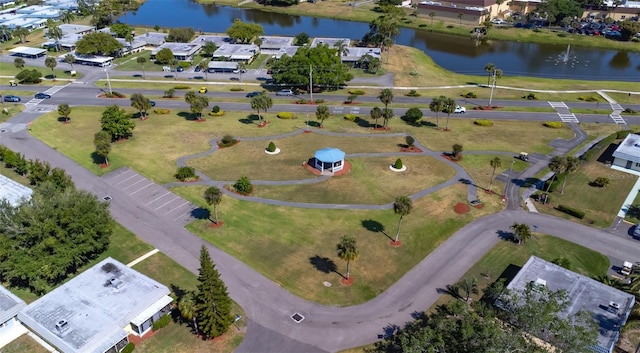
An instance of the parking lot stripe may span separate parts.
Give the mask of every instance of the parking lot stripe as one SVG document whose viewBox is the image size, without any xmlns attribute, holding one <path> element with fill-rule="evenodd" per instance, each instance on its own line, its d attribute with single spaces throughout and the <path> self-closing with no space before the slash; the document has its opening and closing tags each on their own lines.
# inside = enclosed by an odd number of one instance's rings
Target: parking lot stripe
<svg viewBox="0 0 640 353">
<path fill-rule="evenodd" d="M 181 214 L 173 219 L 173 221 L 177 221 L 178 220 L 185 216 L 188 216 L 186 217 L 191 218 L 191 215 L 192 209 L 187 212 Z"/>
<path fill-rule="evenodd" d="M 154 202 L 160 199 L 169 194 L 171 194 L 170 190 L 169 192 L 168 190 L 166 193 L 162 195 L 147 203 L 147 205 L 149 205 Z"/>
<path fill-rule="evenodd" d="M 130 179 L 135 177 L 139 175 L 138 174 L 134 172 L 133 175 L 115 184 L 114 185 L 114 186 L 118 186 L 118 185 L 123 183 Z"/>
<path fill-rule="evenodd" d="M 178 206 L 179 207 L 174 208 L 163 215 L 168 215 L 173 212 L 183 207 L 183 206 L 188 204 L 189 202 L 190 201 L 185 201 L 185 202 Z"/>
<path fill-rule="evenodd" d="M 125 190 L 126 190 L 132 187 L 141 182 L 147 181 L 147 179 L 143 177 L 142 178 L 142 179 L 135 182 L 134 183 L 127 186 L 122 189 Z"/>
<path fill-rule="evenodd" d="M 180 199 L 177 195 L 173 195 L 176 197 L 174 198 L 173 198 L 160 206 L 154 209 L 155 210 L 157 210 L 179 199 Z"/>
<path fill-rule="evenodd" d="M 147 185 L 137 190 L 130 194 L 131 195 L 133 195 L 140 191 L 141 191 L 147 188 L 147 187 L 155 185 L 155 184 L 156 183 L 152 182 Z"/>
</svg>

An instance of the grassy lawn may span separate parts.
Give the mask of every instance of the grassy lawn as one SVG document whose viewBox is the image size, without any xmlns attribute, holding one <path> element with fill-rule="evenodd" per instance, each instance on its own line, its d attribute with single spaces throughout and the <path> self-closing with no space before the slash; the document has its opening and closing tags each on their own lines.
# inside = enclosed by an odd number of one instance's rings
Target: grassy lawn
<svg viewBox="0 0 640 353">
<path fill-rule="evenodd" d="M 630 95 L 625 93 L 607 92 L 607 96 L 608 95 L 619 103 L 624 104 L 640 104 L 640 94 L 632 94 Z"/>
<path fill-rule="evenodd" d="M 209 222 L 204 220 L 192 222 L 187 228 L 253 268 L 293 293 L 306 299 L 329 305 L 351 305 L 364 302 L 378 295 L 414 266 L 458 229 L 475 218 L 497 211 L 502 207 L 497 200 L 487 200 L 484 209 L 474 209 L 466 215 L 456 215 L 452 209 L 456 202 L 466 202 L 466 187 L 459 183 L 413 202 L 415 211 L 404 219 L 400 237 L 404 245 L 399 248 L 390 248 L 388 236 L 394 236 L 398 219 L 392 210 L 377 211 L 310 209 L 283 207 L 246 202 L 224 197 L 219 209 L 220 217 L 224 224 L 222 228 L 214 229 L 208 227 Z M 345 263 L 337 257 L 335 247 L 341 236 L 346 234 L 356 237 L 360 251 L 360 258 L 352 265 L 352 274 L 356 279 L 354 285 L 347 287 L 339 285 L 340 274 L 345 271 Z M 197 186 L 175 187 L 173 191 L 198 204 L 204 206 L 202 198 L 204 187 Z M 331 283 L 331 288 L 323 285 L 324 280 Z"/>
<path fill-rule="evenodd" d="M 259 54 L 257 58 L 254 60 L 253 60 L 251 64 L 247 65 L 246 64 L 246 69 L 259 69 L 262 65 L 270 56 L 271 55 L 265 54 Z"/>
<path fill-rule="evenodd" d="M 424 189 L 441 183 L 455 176 L 455 170 L 444 163 L 431 157 L 402 157 L 403 162 L 408 168 L 406 172 L 400 173 L 394 173 L 388 167 L 396 161 L 395 157 L 381 157 L 373 158 L 347 159 L 353 166 L 350 174 L 339 177 L 334 177 L 324 182 L 305 185 L 269 186 L 260 185 L 254 187 L 255 196 L 273 199 L 311 203 L 366 204 L 383 204 L 393 202 L 398 195 L 410 195 Z"/>
<path fill-rule="evenodd" d="M 301 134 L 283 139 L 272 141 L 283 151 L 277 155 L 266 155 L 264 151 L 270 141 L 242 141 L 233 147 L 221 149 L 209 156 L 188 161 L 188 164 L 197 168 L 215 180 L 235 180 L 242 176 L 246 176 L 251 179 L 270 180 L 285 180 L 314 178 L 301 164 L 313 156 L 315 151 L 322 147 L 329 146 L 339 148 L 348 154 L 357 153 L 367 153 L 400 152 L 397 145 L 404 142 L 404 138 L 398 137 L 385 137 L 377 136 L 370 138 L 364 136 L 360 138 L 313 134 Z"/>
<path fill-rule="evenodd" d="M 67 84 L 69 80 L 75 79 L 81 77 L 81 75 L 71 76 L 70 74 L 66 73 L 66 69 L 54 69 L 54 72 L 57 78 L 55 81 L 46 79 L 43 78 L 51 74 L 51 70 L 45 67 L 31 66 L 28 65 L 29 62 L 27 58 L 26 64 L 22 70 L 29 69 L 35 69 L 41 72 L 43 76 L 42 82 L 38 84 L 25 84 L 20 87 L 25 87 L 41 85 L 46 85 L 46 86 Z M 18 74 L 21 70 L 17 69 L 13 63 L 0 62 L 0 76 L 14 76 Z M 8 78 L 7 78 L 4 84 L 8 84 Z"/>
<path fill-rule="evenodd" d="M 463 159 L 457 163 L 462 166 L 472 179 L 478 186 L 478 187 L 488 189 L 491 180 L 492 168 L 489 162 L 496 157 L 500 158 L 502 162 L 502 166 L 496 169 L 494 178 L 506 170 L 510 169 L 513 160 L 514 161 L 512 171 L 515 173 L 525 170 L 529 165 L 529 164 L 521 160 L 500 155 L 501 156 L 491 155 L 464 155 Z M 492 191 L 498 194 L 502 194 L 504 187 L 504 183 L 496 180 L 493 181 Z"/>
<path fill-rule="evenodd" d="M 4 103 L 0 108 L 2 110 L 0 113 L 0 123 L 2 123 L 12 118 L 23 111 L 25 107 L 23 104 Z M 0 90 L 0 94 L 4 95 L 6 93 L 1 91 Z M 4 109 L 8 109 L 7 110 L 5 114 Z"/>
<path fill-rule="evenodd" d="M 162 66 L 164 65 L 155 64 L 153 60 L 150 59 L 151 51 L 147 50 L 131 55 L 127 56 L 118 60 L 120 61 L 116 63 L 118 64 L 115 69 L 121 71 L 139 71 L 142 75 L 142 66 L 136 61 L 138 57 L 144 57 L 147 61 L 144 66 L 144 70 L 147 72 L 158 72 L 162 71 Z"/>
<path fill-rule="evenodd" d="M 43 347 L 33 339 L 29 336 L 25 334 L 3 347 L 2 350 L 3 353 L 45 353 L 50 352 Z"/>
<path fill-rule="evenodd" d="M 537 205 L 539 211 L 597 227 L 607 227 L 611 224 L 636 180 L 636 176 L 612 169 L 604 164 L 597 161 L 583 163 L 577 172 L 568 175 L 566 179 L 566 187 L 563 194 L 558 190 L 550 194 L 551 203 L 547 206 Z M 586 212 L 586 217 L 581 220 L 558 211 L 553 208 L 561 204 Z M 605 188 L 592 187 L 588 184 L 598 177 L 608 177 L 611 183 Z M 605 147 L 600 153 L 606 151 Z"/>
</svg>

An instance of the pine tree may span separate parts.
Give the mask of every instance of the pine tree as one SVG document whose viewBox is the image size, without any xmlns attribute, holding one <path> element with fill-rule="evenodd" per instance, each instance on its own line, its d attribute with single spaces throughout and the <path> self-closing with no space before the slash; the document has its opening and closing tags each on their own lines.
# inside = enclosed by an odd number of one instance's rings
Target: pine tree
<svg viewBox="0 0 640 353">
<path fill-rule="evenodd" d="M 226 286 L 222 280 L 211 259 L 208 251 L 203 244 L 201 249 L 200 258 L 200 267 L 198 279 L 199 283 L 197 287 L 198 291 L 196 299 L 197 314 L 197 323 L 200 333 L 206 338 L 213 338 L 221 335 L 226 332 L 233 322 L 233 318 L 230 313 L 231 309 L 231 300 L 228 295 Z"/>
</svg>

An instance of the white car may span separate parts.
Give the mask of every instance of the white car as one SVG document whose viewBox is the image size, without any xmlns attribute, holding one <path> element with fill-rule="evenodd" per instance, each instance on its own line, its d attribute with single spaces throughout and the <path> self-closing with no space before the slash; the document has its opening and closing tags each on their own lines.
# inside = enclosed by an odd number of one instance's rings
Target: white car
<svg viewBox="0 0 640 353">
<path fill-rule="evenodd" d="M 494 24 L 496 24 L 501 25 L 506 23 L 507 22 L 502 19 L 501 19 L 496 18 L 490 21 Z"/>
<path fill-rule="evenodd" d="M 454 113 L 460 114 L 464 114 L 466 112 L 466 108 L 461 106 L 456 106 L 455 111 L 454 109 Z"/>
</svg>

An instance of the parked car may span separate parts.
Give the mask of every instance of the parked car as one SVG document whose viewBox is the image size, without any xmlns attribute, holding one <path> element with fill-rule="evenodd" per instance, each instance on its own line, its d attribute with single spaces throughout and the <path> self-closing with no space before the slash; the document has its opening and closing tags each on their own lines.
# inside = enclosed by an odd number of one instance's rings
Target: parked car
<svg viewBox="0 0 640 353">
<path fill-rule="evenodd" d="M 622 268 L 620 271 L 621 274 L 625 276 L 630 276 L 633 271 L 633 263 L 632 263 L 628 261 L 624 261 L 623 264 Z"/>
<path fill-rule="evenodd" d="M 505 24 L 506 24 L 506 21 L 502 20 L 504 19 L 495 18 L 490 21 L 494 24 L 500 25 Z"/>
<path fill-rule="evenodd" d="M 242 73 L 246 73 L 246 70 L 244 69 L 238 70 L 240 69 L 233 70 L 233 73 L 236 74 Z"/>
<path fill-rule="evenodd" d="M 36 93 L 35 96 L 36 99 L 47 99 L 51 98 L 51 94 L 50 96 L 49 94 L 40 92 L 41 93 Z"/>
<path fill-rule="evenodd" d="M 176 70 L 178 72 L 183 72 L 184 70 L 184 68 L 180 66 L 178 66 Z"/>
<path fill-rule="evenodd" d="M 276 96 L 293 96 L 294 94 L 294 92 L 290 89 L 284 89 L 277 92 L 276 91 Z"/>
<path fill-rule="evenodd" d="M 262 92 L 258 91 L 252 91 L 254 92 L 250 92 L 246 94 L 246 97 L 251 98 L 262 94 Z"/>
<path fill-rule="evenodd" d="M 156 106 L 156 102 L 154 101 L 150 101 L 150 103 L 151 107 L 155 107 Z"/>
<path fill-rule="evenodd" d="M 640 224 L 637 224 L 635 227 L 634 231 L 633 232 L 634 237 L 639 237 L 640 239 Z"/>
<path fill-rule="evenodd" d="M 19 102 L 21 101 L 20 97 L 15 96 L 11 95 L 5 95 L 4 97 L 4 101 L 7 102 Z"/>
<path fill-rule="evenodd" d="M 454 113 L 463 114 L 466 112 L 466 108 L 461 106 L 456 106 L 455 111 L 454 109 Z"/>
<path fill-rule="evenodd" d="M 200 72 L 201 71 L 201 67 L 200 66 L 196 66 L 194 70 L 194 72 Z"/>
<path fill-rule="evenodd" d="M 207 87 L 204 87 L 204 86 L 200 88 L 199 93 L 203 93 L 202 94 L 209 92 L 208 91 Z"/>
</svg>

